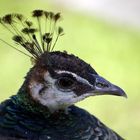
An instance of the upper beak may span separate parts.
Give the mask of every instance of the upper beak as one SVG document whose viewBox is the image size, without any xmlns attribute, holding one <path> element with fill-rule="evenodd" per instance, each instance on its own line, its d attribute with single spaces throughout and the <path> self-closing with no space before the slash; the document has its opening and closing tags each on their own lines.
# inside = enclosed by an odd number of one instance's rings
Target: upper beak
<svg viewBox="0 0 140 140">
<path fill-rule="evenodd" d="M 93 89 L 94 95 L 111 95 L 122 96 L 126 98 L 127 98 L 127 96 L 125 92 L 119 87 L 111 83 L 105 79 L 101 77 L 98 75 L 91 75 L 94 76 L 95 81 L 94 86 L 94 91 Z"/>
</svg>

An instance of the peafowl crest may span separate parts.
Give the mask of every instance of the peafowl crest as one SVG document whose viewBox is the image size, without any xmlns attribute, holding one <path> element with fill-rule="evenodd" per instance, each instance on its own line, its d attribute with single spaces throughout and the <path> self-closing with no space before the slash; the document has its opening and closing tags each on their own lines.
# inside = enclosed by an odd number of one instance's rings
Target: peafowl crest
<svg viewBox="0 0 140 140">
<path fill-rule="evenodd" d="M 55 14 L 55 13 L 42 10 L 34 10 L 32 13 L 32 18 L 33 18 L 37 21 L 35 26 L 35 24 L 32 21 L 25 17 L 21 14 L 16 13 L 10 14 L 8 14 L 0 18 L 0 24 L 9 31 L 12 35 L 12 39 L 17 45 L 21 46 L 26 49 L 26 50 L 29 54 L 26 53 L 22 51 L 18 48 L 1 39 L 0 40 L 11 47 L 28 56 L 32 59 L 36 61 L 44 52 L 49 52 L 53 51 L 57 41 L 58 41 L 58 38 L 64 34 L 63 29 L 62 27 L 58 26 L 57 27 L 57 22 L 59 22 L 61 18 L 60 12 Z"/>
</svg>

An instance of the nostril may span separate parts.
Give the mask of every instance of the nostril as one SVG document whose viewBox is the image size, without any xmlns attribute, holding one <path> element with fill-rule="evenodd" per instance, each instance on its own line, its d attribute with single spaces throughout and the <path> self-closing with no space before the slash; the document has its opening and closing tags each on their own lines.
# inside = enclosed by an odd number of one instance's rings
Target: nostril
<svg viewBox="0 0 140 140">
<path fill-rule="evenodd" d="M 96 82 L 96 86 L 100 88 L 105 88 L 109 87 L 107 84 L 98 82 L 97 84 Z"/>
</svg>

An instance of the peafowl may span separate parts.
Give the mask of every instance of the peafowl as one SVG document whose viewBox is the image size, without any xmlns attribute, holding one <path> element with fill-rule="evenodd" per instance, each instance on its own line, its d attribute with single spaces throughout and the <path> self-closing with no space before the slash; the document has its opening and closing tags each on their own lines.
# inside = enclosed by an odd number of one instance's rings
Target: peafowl
<svg viewBox="0 0 140 140">
<path fill-rule="evenodd" d="M 0 24 L 12 34 L 12 39 L 16 44 L 13 45 L 0 38 L 0 40 L 4 43 L 31 58 L 33 66 L 26 75 L 25 80 L 16 95 L 14 95 L 0 104 L 0 140 L 122 140 L 124 139 L 101 122 L 96 117 L 84 110 L 74 105 L 76 103 L 90 96 L 105 95 L 113 95 L 126 97 L 125 93 L 122 89 L 103 78 L 87 63 L 73 54 L 70 54 L 65 51 L 54 51 L 54 48 L 58 40 L 64 33 L 63 28 L 57 25 L 58 22 L 61 18 L 60 13 L 55 13 L 42 10 L 34 10 L 32 13 L 32 20 L 29 20 L 21 14 L 16 13 L 8 14 L 0 18 Z M 15 46 L 18 45 L 22 47 L 27 51 L 25 52 Z M 31 21 L 36 19 L 36 22 Z"/>
</svg>

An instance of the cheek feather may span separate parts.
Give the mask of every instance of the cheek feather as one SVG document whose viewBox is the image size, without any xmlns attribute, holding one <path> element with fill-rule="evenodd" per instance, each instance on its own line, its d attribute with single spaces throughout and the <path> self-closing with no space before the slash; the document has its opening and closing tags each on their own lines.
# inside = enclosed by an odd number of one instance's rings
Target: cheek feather
<svg viewBox="0 0 140 140">
<path fill-rule="evenodd" d="M 43 85 L 44 84 L 38 83 L 34 81 L 35 82 L 30 83 L 29 87 L 30 93 L 33 98 L 33 99 L 37 100 L 39 97 L 39 93 L 41 89 L 42 91 Z"/>
<path fill-rule="evenodd" d="M 52 112 L 53 112 L 60 109 L 64 109 L 73 104 L 74 101 L 75 103 L 75 98 L 77 97 L 74 93 L 73 91 L 67 93 L 59 90 L 59 88 L 58 90 L 55 84 L 56 80 L 56 79 L 51 78 L 50 74 L 47 71 L 44 75 L 44 80 L 46 81 L 42 84 L 43 83 L 39 83 L 35 81 L 33 81 L 31 82 L 29 87 L 30 91 L 30 94 L 34 100 L 47 107 L 48 107 L 48 109 Z M 45 84 L 46 82 L 46 86 Z"/>
<path fill-rule="evenodd" d="M 64 111 L 68 107 L 82 100 L 88 96 L 90 95 L 88 93 L 88 95 L 86 94 L 78 96 L 75 91 L 72 90 L 68 92 L 59 90 L 59 88 L 57 88 L 56 83 L 57 79 L 53 79 L 49 73 L 47 72 L 45 72 L 43 78 L 44 78 L 44 82 L 41 83 L 37 81 L 33 80 L 30 83 L 29 88 L 30 94 L 34 100 L 38 102 L 42 105 L 47 107 L 50 111 L 51 112 L 52 112 L 56 111 L 60 109 L 64 109 Z"/>
</svg>

